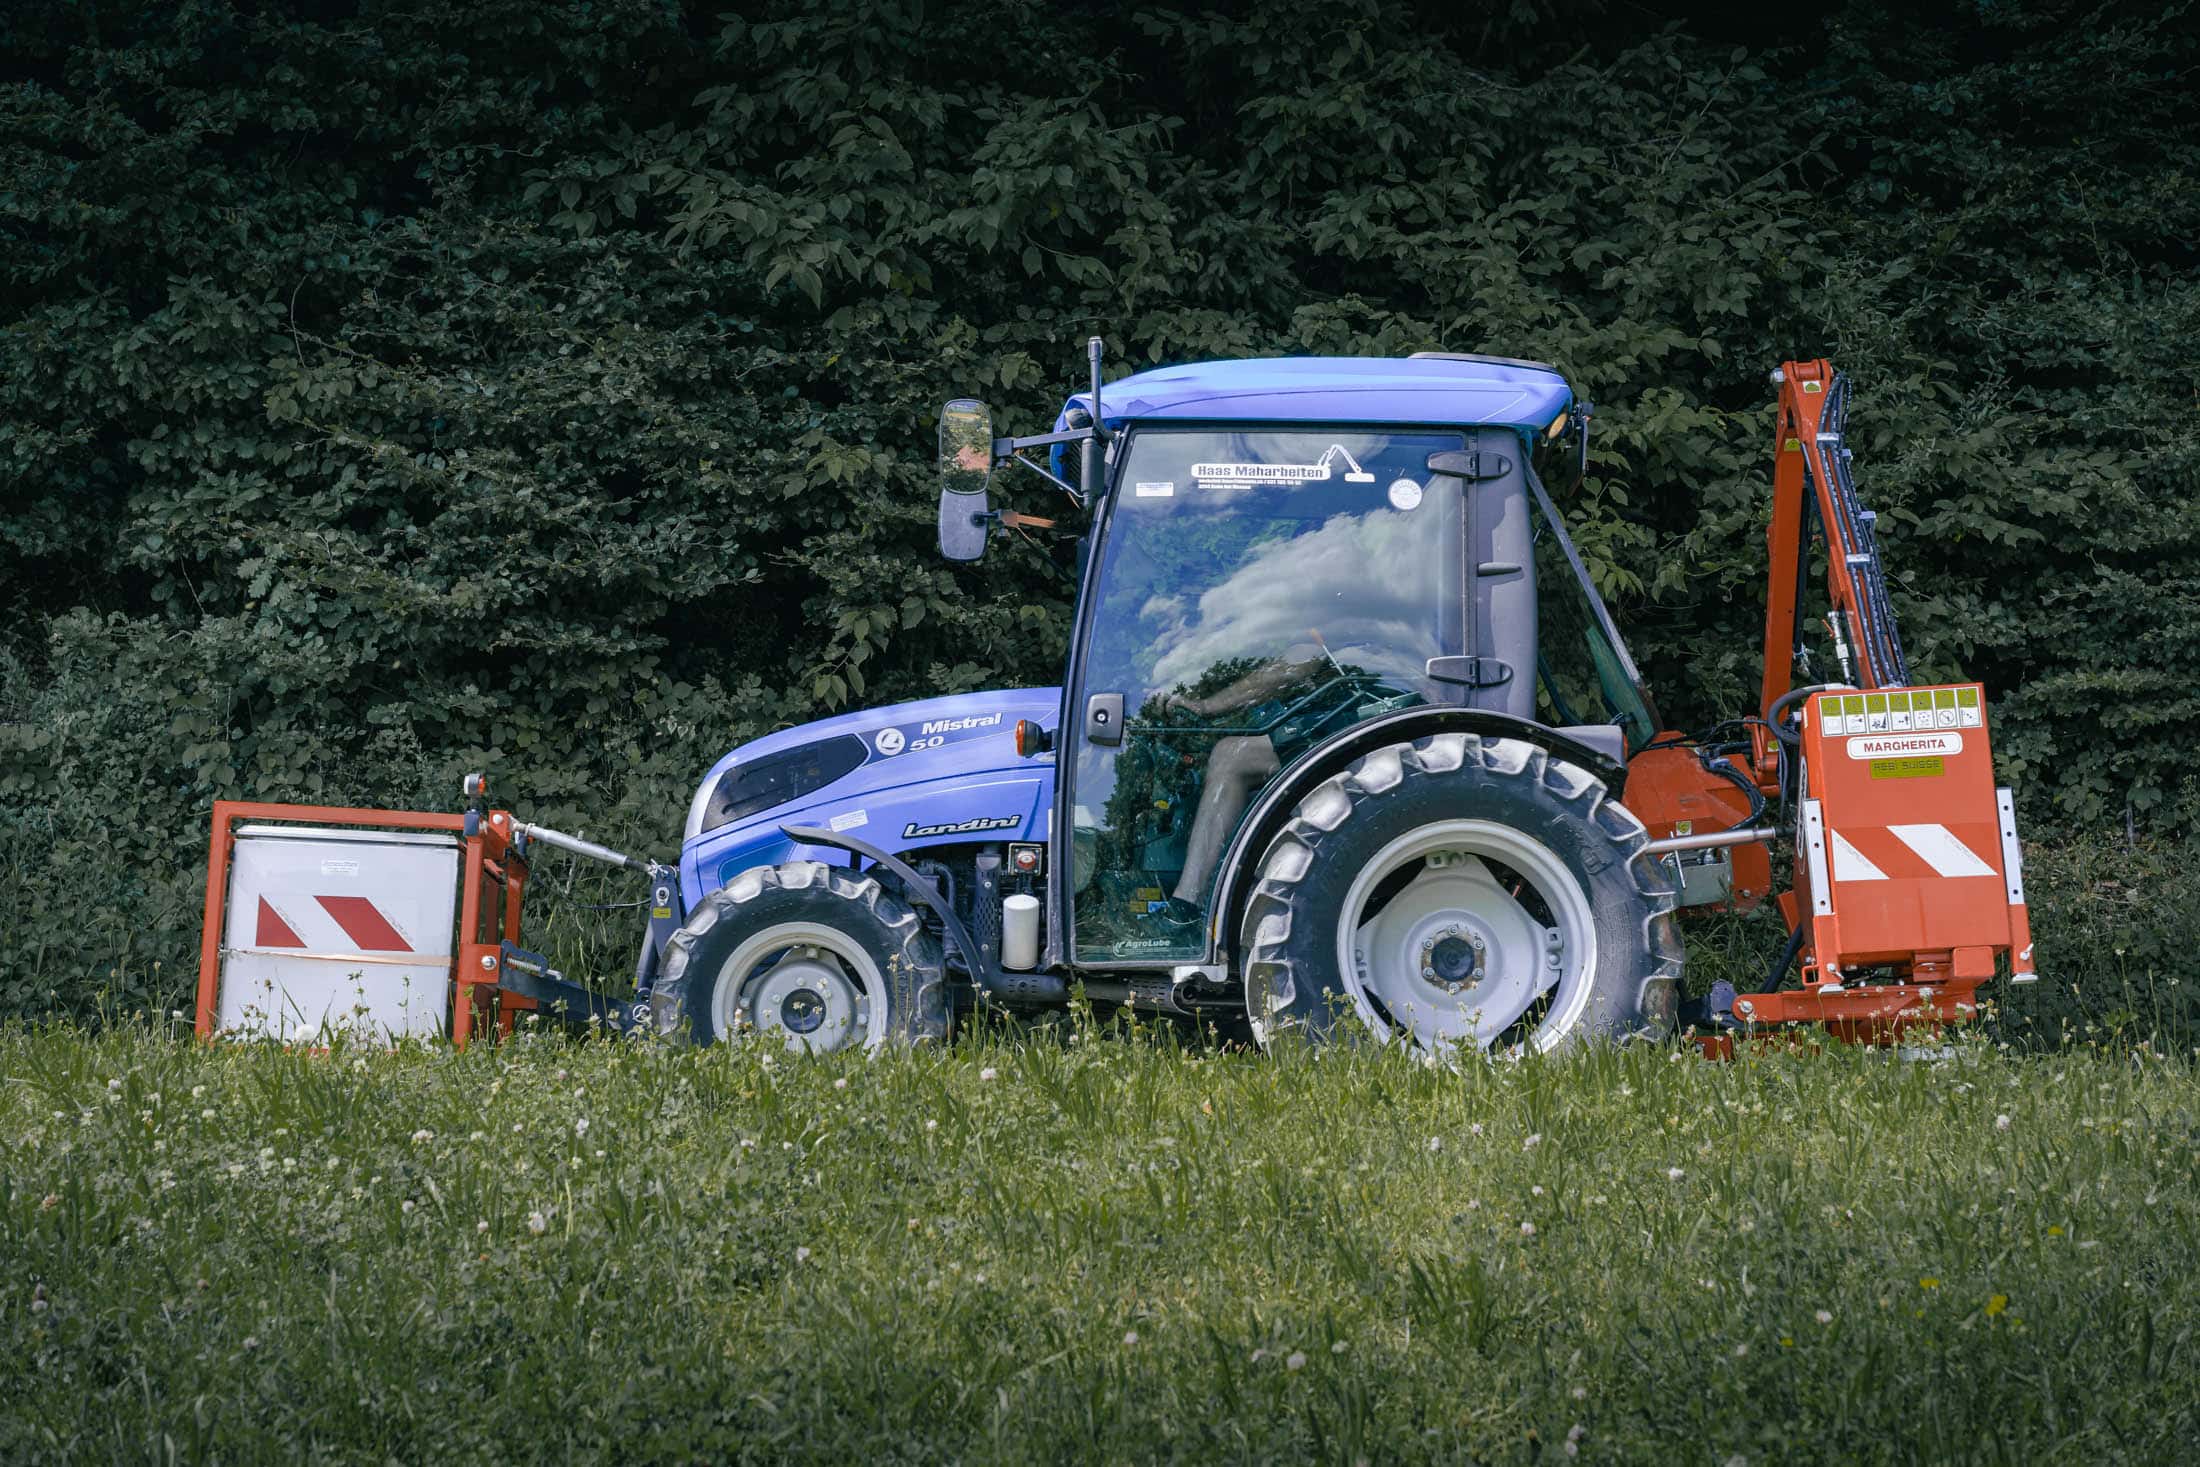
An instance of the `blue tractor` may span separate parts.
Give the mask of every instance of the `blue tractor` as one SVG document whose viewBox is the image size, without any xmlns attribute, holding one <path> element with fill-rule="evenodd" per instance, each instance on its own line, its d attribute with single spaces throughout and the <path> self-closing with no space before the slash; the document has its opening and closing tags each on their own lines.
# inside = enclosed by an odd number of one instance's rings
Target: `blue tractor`
<svg viewBox="0 0 2200 1467">
<path fill-rule="evenodd" d="M 1659 729 L 1649 697 L 1553 503 L 1585 466 L 1588 416 L 1560 372 L 1535 362 L 1456 354 L 1221 361 L 1142 372 L 1103 388 L 1095 340 L 1089 391 L 1070 397 L 1050 434 L 997 439 L 983 403 L 951 401 L 940 417 L 939 545 L 947 558 L 975 562 L 1001 528 L 1030 521 L 990 503 L 997 472 L 1063 492 L 1084 520 L 1080 596 L 1061 686 L 956 696 L 848 714 L 743 744 L 708 771 L 687 814 L 674 899 L 661 886 L 639 974 L 653 1028 L 707 1043 L 747 1032 L 810 1051 L 938 1039 L 971 1007 L 1043 1008 L 1086 997 L 1271 1037 L 1292 1029 L 1320 1039 L 1342 1021 L 1433 1050 L 1549 1049 L 1581 1037 L 1659 1034 L 1674 1024 L 1682 955 L 1672 922 L 1689 875 L 1621 801 L 1630 759 Z"/>
</svg>

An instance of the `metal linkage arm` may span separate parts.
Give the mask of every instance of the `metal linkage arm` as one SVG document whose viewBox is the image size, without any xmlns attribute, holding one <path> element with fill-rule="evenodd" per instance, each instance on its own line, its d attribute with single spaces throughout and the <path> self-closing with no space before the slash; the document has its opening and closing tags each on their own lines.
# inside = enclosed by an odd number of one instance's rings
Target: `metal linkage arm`
<svg viewBox="0 0 2200 1467">
<path fill-rule="evenodd" d="M 1845 429 L 1850 383 L 1828 361 L 1788 362 L 1771 374 L 1779 393 L 1773 507 L 1767 534 L 1769 559 L 1760 710 L 1766 710 L 1791 690 L 1803 629 L 1802 597 L 1808 582 L 1811 526 L 1822 526 L 1826 539 L 1827 589 L 1842 680 L 1865 690 L 1907 685 L 1909 676 L 1875 535 L 1876 515 L 1862 504 L 1854 486 Z M 1761 780 L 1778 766 L 1774 735 L 1762 727 L 1753 732 L 1755 764 Z"/>
</svg>

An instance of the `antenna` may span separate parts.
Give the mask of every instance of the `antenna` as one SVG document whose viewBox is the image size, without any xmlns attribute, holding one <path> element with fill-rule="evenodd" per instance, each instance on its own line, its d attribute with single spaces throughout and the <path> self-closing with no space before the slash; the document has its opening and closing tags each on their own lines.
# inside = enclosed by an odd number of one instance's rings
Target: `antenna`
<svg viewBox="0 0 2200 1467">
<path fill-rule="evenodd" d="M 1105 436 L 1101 400 L 1102 378 L 1103 338 L 1097 335 L 1088 339 L 1088 354 L 1090 373 L 1092 412 L 1094 429 L 1098 435 Z"/>
</svg>

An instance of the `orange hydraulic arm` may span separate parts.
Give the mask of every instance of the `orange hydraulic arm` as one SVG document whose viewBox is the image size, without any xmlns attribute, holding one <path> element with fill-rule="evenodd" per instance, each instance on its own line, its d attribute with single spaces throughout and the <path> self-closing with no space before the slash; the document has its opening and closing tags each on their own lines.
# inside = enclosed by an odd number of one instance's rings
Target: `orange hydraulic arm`
<svg viewBox="0 0 2200 1467">
<path fill-rule="evenodd" d="M 1828 361 L 1788 362 L 1771 375 L 1780 393 L 1775 445 L 1774 505 L 1768 532 L 1769 574 L 1759 712 L 1765 713 L 1793 687 L 1793 673 L 1803 646 L 1802 597 L 1808 574 L 1811 528 L 1815 521 L 1826 537 L 1827 591 L 1832 610 L 1828 622 L 1835 646 L 1841 682 L 1867 691 L 1906 684 L 1910 677 L 1887 590 L 1873 526 L 1876 517 L 1862 506 L 1853 486 L 1845 437 L 1848 385 Z M 1769 791 L 1777 780 L 1778 759 L 1774 734 L 1761 724 L 1752 731 L 1756 777 Z"/>
</svg>

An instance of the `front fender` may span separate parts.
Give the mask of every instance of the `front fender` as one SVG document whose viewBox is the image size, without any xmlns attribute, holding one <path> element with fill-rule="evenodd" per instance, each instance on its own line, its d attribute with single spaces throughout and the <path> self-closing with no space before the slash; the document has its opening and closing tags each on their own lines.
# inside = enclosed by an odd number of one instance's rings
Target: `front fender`
<svg viewBox="0 0 2200 1467">
<path fill-rule="evenodd" d="M 1628 766 L 1548 725 L 1494 711 L 1446 706 L 1425 706 L 1406 709 L 1356 725 L 1304 753 L 1274 779 L 1247 811 L 1218 864 L 1208 927 L 1206 963 L 1225 961 L 1234 942 L 1237 916 L 1252 885 L 1259 858 L 1305 793 L 1372 749 L 1455 731 L 1516 739 L 1539 746 L 1582 767 L 1604 783 L 1615 799 L 1623 796 Z"/>
</svg>

